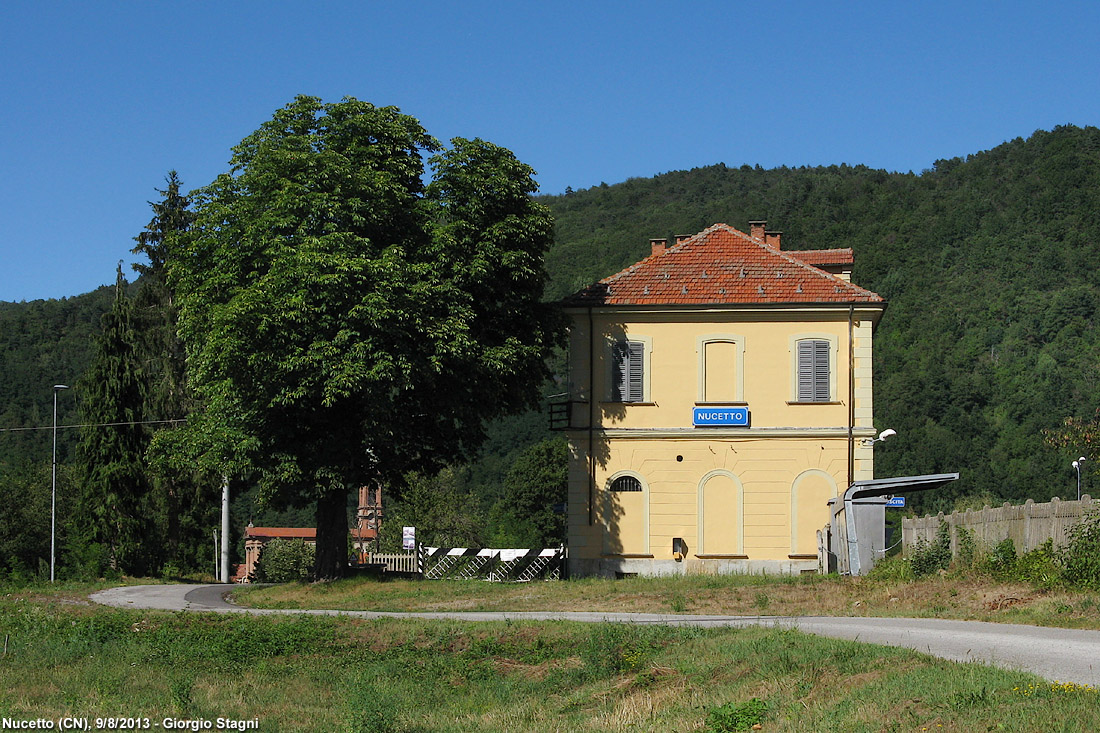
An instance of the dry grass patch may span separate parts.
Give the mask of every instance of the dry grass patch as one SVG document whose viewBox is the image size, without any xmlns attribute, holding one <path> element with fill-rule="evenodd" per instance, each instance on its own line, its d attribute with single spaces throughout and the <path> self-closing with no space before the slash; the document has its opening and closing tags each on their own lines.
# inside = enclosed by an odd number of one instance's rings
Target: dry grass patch
<svg viewBox="0 0 1100 733">
<path fill-rule="evenodd" d="M 249 606 L 289 608 L 330 608 L 346 610 L 439 611 L 492 610 L 684 613 L 714 615 L 799 615 L 936 617 L 1100 628 L 1100 602 L 1086 608 L 1086 594 L 1038 592 L 1020 584 L 999 583 L 977 576 L 938 576 L 909 582 L 845 577 L 762 578 L 751 576 L 688 576 L 675 578 L 544 582 L 512 585 L 465 581 L 378 581 L 359 579 L 315 586 L 295 585 L 239 590 L 236 599 Z"/>
</svg>

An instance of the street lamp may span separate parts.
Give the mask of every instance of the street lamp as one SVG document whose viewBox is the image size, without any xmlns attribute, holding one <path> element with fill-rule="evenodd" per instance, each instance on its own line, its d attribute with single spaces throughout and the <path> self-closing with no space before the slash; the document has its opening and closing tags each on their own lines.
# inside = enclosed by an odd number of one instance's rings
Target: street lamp
<svg viewBox="0 0 1100 733">
<path fill-rule="evenodd" d="M 57 395 L 60 390 L 68 390 L 69 386 L 56 383 L 53 387 L 53 447 L 52 470 L 51 515 L 51 550 L 50 573 L 50 583 L 54 582 L 55 576 L 55 548 L 56 526 L 56 480 L 57 458 Z"/>
<path fill-rule="evenodd" d="M 1072 465 L 1076 471 L 1077 477 L 1077 500 L 1080 501 L 1081 497 L 1081 464 L 1087 459 L 1082 456 L 1077 460 L 1073 461 Z"/>
<path fill-rule="evenodd" d="M 865 438 L 861 440 L 863 447 L 870 447 L 874 445 L 874 443 L 884 441 L 888 438 L 897 435 L 897 432 L 893 429 L 888 428 L 882 431 L 877 438 Z"/>
</svg>

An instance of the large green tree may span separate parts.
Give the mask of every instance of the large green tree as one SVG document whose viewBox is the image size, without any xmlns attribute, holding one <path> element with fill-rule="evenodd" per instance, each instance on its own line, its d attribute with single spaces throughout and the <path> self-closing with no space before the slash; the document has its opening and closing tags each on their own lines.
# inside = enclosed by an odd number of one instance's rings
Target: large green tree
<svg viewBox="0 0 1100 733">
<path fill-rule="evenodd" d="M 542 259 L 553 238 L 548 210 L 533 201 L 533 171 L 504 149 L 480 140 L 456 139 L 444 150 L 412 116 L 349 98 L 331 104 L 299 96 L 235 148 L 230 171 L 194 194 L 196 217 L 189 232 L 170 245 L 169 278 L 177 293 L 192 382 L 204 406 L 189 427 L 202 462 L 231 474 L 254 476 L 268 501 L 291 505 L 316 502 L 318 544 L 314 574 L 320 578 L 340 576 L 346 560 L 347 492 L 374 480 L 393 485 L 409 470 L 427 471 L 471 453 L 483 441 L 485 420 L 533 406 L 547 373 L 544 358 L 563 333 L 556 315 L 539 301 L 546 278 Z M 423 154 L 431 153 L 432 183 L 424 184 Z"/>
<path fill-rule="evenodd" d="M 498 500 L 491 510 L 491 523 L 494 534 L 489 538 L 492 547 L 550 547 L 564 544 L 566 540 L 566 521 L 565 506 L 568 494 L 568 446 L 564 438 L 554 437 L 529 446 L 521 452 L 507 472 L 505 479 L 506 495 Z"/>
</svg>

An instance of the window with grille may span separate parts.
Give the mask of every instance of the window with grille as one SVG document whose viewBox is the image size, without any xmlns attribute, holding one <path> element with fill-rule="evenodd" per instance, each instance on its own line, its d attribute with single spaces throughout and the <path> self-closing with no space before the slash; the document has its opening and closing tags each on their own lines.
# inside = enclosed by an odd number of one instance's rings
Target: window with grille
<svg viewBox="0 0 1100 733">
<path fill-rule="evenodd" d="M 829 402 L 831 398 L 830 353 L 830 342 L 823 340 L 804 340 L 798 342 L 797 366 L 798 372 L 797 386 L 798 390 L 797 398 L 799 402 Z"/>
<path fill-rule="evenodd" d="M 616 478 L 610 485 L 610 490 L 614 492 L 639 492 L 643 491 L 641 481 L 636 477 L 627 475 Z"/>
<path fill-rule="evenodd" d="M 644 401 L 644 342 L 627 341 L 616 343 L 613 348 L 612 357 L 612 388 L 611 401 L 627 403 Z"/>
</svg>

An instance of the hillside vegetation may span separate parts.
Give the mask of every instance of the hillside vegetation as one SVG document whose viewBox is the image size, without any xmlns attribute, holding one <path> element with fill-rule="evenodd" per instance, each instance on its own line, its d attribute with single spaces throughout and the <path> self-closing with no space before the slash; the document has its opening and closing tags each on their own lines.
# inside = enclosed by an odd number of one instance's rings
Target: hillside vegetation
<svg viewBox="0 0 1100 733">
<path fill-rule="evenodd" d="M 1042 434 L 1068 417 L 1093 418 L 1100 400 L 1100 336 L 1094 326 L 1100 301 L 1100 129 L 1061 127 L 962 158 L 942 160 L 921 173 L 893 173 L 856 166 L 769 169 L 718 165 L 542 197 L 555 216 L 556 242 L 547 259 L 552 279 L 545 297 L 556 300 L 647 255 L 649 238 L 695 233 L 718 221 L 744 230 L 751 219 L 767 219 L 789 249 L 853 247 L 856 258 L 854 281 L 885 296 L 890 304 L 875 336 L 876 425 L 896 429 L 899 435 L 876 449 L 878 476 L 960 471 L 963 478 L 946 489 L 910 502 L 922 511 L 948 507 L 964 495 L 994 501 L 1068 497 L 1077 490 L 1069 460 L 1088 453 L 1084 446 L 1050 449 Z M 59 301 L 0 304 L 0 428 L 49 425 L 52 383 L 74 384 L 90 362 L 91 339 L 101 314 L 111 305 L 107 289 Z M 484 453 L 458 472 L 458 484 L 476 492 L 486 512 L 505 492 L 505 474 L 524 448 L 546 437 L 545 416 L 534 414 L 496 425 Z M 8 506 L 39 507 L 48 500 L 49 432 L 0 434 L 0 496 Z M 0 525 L 0 547 L 29 547 L 12 536 L 34 531 L 33 548 L 19 555 L 24 566 L 41 556 L 41 526 L 7 517 Z M 78 395 L 67 392 L 62 399 L 62 422 L 73 421 Z M 70 436 L 62 433 L 60 452 L 66 458 Z M 1085 488 L 1094 480 L 1087 462 Z"/>
<path fill-rule="evenodd" d="M 718 221 L 746 230 L 748 220 L 767 219 L 769 227 L 783 231 L 784 249 L 854 248 L 854 281 L 883 295 L 890 302 L 875 340 L 876 425 L 895 428 L 900 435 L 877 449 L 876 474 L 883 476 L 960 471 L 963 479 L 936 495 L 916 498 L 918 508 L 943 508 L 962 495 L 981 495 L 997 501 L 1067 497 L 1077 489 L 1070 462 L 1083 448 L 1073 446 L 1061 453 L 1045 447 L 1042 431 L 1070 416 L 1091 417 L 1100 403 L 1100 337 L 1095 330 L 1100 276 L 1100 129 L 1061 127 L 960 159 L 941 160 L 920 175 L 846 166 L 766 169 L 718 165 L 543 198 L 555 214 L 557 245 L 550 254 L 551 297 L 559 297 L 646 256 L 649 238 L 694 233 Z"/>
</svg>

